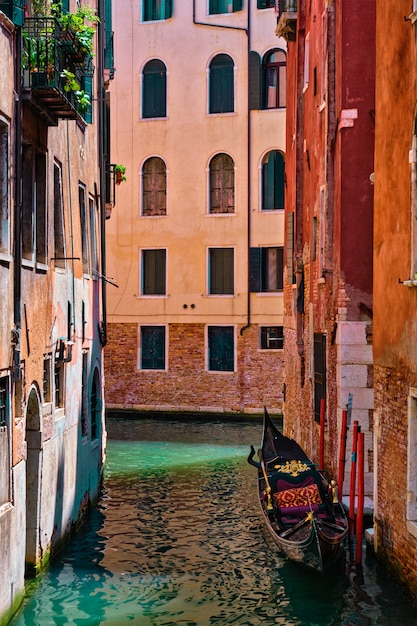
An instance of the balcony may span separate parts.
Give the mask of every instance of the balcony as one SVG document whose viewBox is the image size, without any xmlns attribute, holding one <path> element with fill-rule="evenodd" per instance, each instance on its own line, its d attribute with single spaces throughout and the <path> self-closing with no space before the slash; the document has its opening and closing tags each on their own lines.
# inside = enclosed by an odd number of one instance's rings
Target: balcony
<svg viewBox="0 0 417 626">
<path fill-rule="evenodd" d="M 23 44 L 22 51 L 22 71 L 23 93 L 25 99 L 50 126 L 56 126 L 59 119 L 87 119 L 91 109 L 90 95 L 92 78 L 94 69 L 90 55 L 86 55 L 78 46 L 74 34 L 70 31 L 63 31 L 55 17 L 26 18 L 22 31 Z"/>
<path fill-rule="evenodd" d="M 295 41 L 296 37 L 296 29 L 298 4 L 297 0 L 279 0 L 279 8 L 276 32 L 277 37 L 282 37 L 287 41 Z"/>
</svg>

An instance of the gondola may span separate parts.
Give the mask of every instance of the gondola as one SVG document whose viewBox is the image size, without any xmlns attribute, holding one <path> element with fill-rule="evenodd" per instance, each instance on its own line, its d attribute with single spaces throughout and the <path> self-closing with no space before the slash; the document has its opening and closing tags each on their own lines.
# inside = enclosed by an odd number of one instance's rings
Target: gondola
<svg viewBox="0 0 417 626">
<path fill-rule="evenodd" d="M 337 563 L 344 552 L 343 546 L 348 530 L 348 521 L 342 505 L 338 500 L 335 481 L 328 482 L 302 449 L 294 440 L 284 436 L 273 423 L 265 407 L 261 447 L 258 451 L 259 462 L 254 460 L 255 450 L 252 445 L 247 461 L 258 469 L 258 495 L 265 524 L 276 545 L 290 560 L 300 563 L 321 573 L 326 573 Z"/>
</svg>

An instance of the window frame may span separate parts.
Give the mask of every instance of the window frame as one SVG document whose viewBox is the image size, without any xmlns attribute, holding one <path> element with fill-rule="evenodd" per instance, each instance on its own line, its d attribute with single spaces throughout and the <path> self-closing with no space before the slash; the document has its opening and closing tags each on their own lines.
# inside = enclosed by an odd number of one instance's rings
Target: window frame
<svg viewBox="0 0 417 626">
<path fill-rule="evenodd" d="M 235 164 L 233 159 L 228 153 L 216 153 L 210 160 L 208 171 L 208 215 L 229 215 L 235 213 L 235 186 L 236 182 L 235 171 Z M 219 164 L 218 169 L 213 168 Z"/>
<path fill-rule="evenodd" d="M 63 197 L 63 188 L 62 165 L 56 161 L 54 163 L 53 185 L 54 195 L 53 207 L 54 239 L 54 255 L 53 259 L 55 268 L 65 268 L 66 264 L 66 252 L 65 227 Z"/>
<path fill-rule="evenodd" d="M 9 170 L 10 164 L 10 126 L 4 119 L 0 117 L 0 257 L 5 258 L 10 257 L 11 249 L 11 220 L 10 209 L 11 205 L 10 182 Z"/>
<path fill-rule="evenodd" d="M 173 0 L 142 0 L 142 17 L 141 21 L 144 23 L 156 21 L 163 21 L 168 19 L 172 17 L 173 13 Z M 148 16 L 148 10 L 151 13 Z M 161 13 L 158 16 L 157 13 Z"/>
<path fill-rule="evenodd" d="M 22 195 L 22 263 L 31 266 L 39 265 L 43 267 L 47 266 L 47 201 L 46 197 L 47 181 L 47 154 L 32 143 L 24 143 L 22 149 L 22 172 L 23 176 Z"/>
<path fill-rule="evenodd" d="M 417 538 L 417 388 L 409 388 L 407 414 L 408 419 L 407 436 L 407 493 L 411 494 L 407 501 L 406 512 L 407 530 Z"/>
<path fill-rule="evenodd" d="M 138 329 L 138 369 L 142 371 L 167 371 L 168 367 L 168 328 L 166 324 L 141 324 Z M 155 365 L 160 364 L 160 367 L 144 367 L 144 353 L 143 355 L 145 340 L 145 329 L 149 330 L 149 334 L 153 333 L 154 337 L 154 342 L 153 347 L 155 347 L 155 337 L 158 333 L 160 335 L 156 339 L 160 341 L 161 352 L 155 356 Z M 146 358 L 149 362 L 153 357 L 146 356 Z M 146 341 L 150 340 L 149 336 Z"/>
<path fill-rule="evenodd" d="M 242 10 L 243 6 L 243 0 L 209 0 L 208 5 L 208 15 L 231 14 Z M 223 4 L 226 8 L 224 9 L 219 7 L 220 4 Z"/>
<path fill-rule="evenodd" d="M 208 296 L 220 296 L 233 297 L 235 293 L 235 248 L 230 246 L 210 246 L 207 251 L 207 292 Z"/>
<path fill-rule="evenodd" d="M 284 286 L 284 246 L 260 246 L 251 248 L 250 247 L 249 256 L 250 288 L 250 293 L 263 293 L 282 294 Z M 274 262 L 272 251 L 276 251 L 275 284 L 274 288 L 269 286 L 269 278 L 272 277 L 272 270 L 274 269 L 271 264 Z"/>
<path fill-rule="evenodd" d="M 206 371 L 212 373 L 230 374 L 236 372 L 236 349 L 237 345 L 236 338 L 236 325 L 218 324 L 208 324 L 205 328 L 206 342 Z M 232 345 L 228 346 L 229 350 L 229 355 L 226 354 L 227 361 L 225 367 L 215 368 L 211 366 L 215 362 L 219 362 L 224 355 L 218 355 L 212 356 L 213 348 L 213 343 L 215 332 L 220 335 L 220 331 L 224 331 L 224 336 L 222 336 L 232 340 Z M 216 341 L 219 341 L 218 336 Z"/>
<path fill-rule="evenodd" d="M 263 85 L 262 94 L 262 107 L 264 110 L 279 109 L 286 109 L 286 51 L 280 48 L 275 48 L 264 54 L 262 61 L 262 81 Z M 270 106 L 269 101 L 270 97 L 269 92 L 269 79 L 272 74 L 276 81 L 275 104 Z M 284 60 L 270 61 L 270 58 L 280 53 L 284 56 Z M 281 97 L 282 87 L 283 84 L 284 90 L 284 98 Z"/>
<path fill-rule="evenodd" d="M 271 350 L 275 352 L 284 349 L 284 327 L 279 325 L 275 326 L 259 326 L 259 345 L 261 350 L 266 350 L 267 351 Z M 274 335 L 275 333 L 275 337 L 270 335 Z"/>
<path fill-rule="evenodd" d="M 11 421 L 12 417 L 11 412 L 11 385 L 10 376 L 7 374 L 0 376 L 0 444 L 3 449 L 0 455 L 0 459 L 2 459 L 2 467 L 0 467 L 1 480 L 0 489 L 0 507 L 11 501 L 11 489 L 12 485 L 11 478 Z"/>
<path fill-rule="evenodd" d="M 156 154 L 147 158 L 143 163 L 141 170 L 141 217 L 165 217 L 167 214 L 167 169 L 165 161 Z M 147 165 L 151 166 L 158 164 L 164 165 L 158 173 L 156 166 L 148 172 L 145 171 Z M 151 179 L 151 185 L 149 185 L 148 179 Z M 159 204 L 159 198 L 164 201 Z"/>
<path fill-rule="evenodd" d="M 143 65 L 142 76 L 142 105 L 141 116 L 142 120 L 165 118 L 167 117 L 167 66 L 160 58 L 154 58 L 149 60 Z"/>
<path fill-rule="evenodd" d="M 141 297 L 167 297 L 167 248 L 161 248 L 140 248 L 140 293 Z M 153 263 L 155 267 L 155 272 L 153 276 L 151 276 L 151 268 L 146 266 Z M 158 274 L 159 270 L 157 266 L 158 263 L 163 263 L 164 267 L 159 271 L 163 272 L 163 276 Z"/>
<path fill-rule="evenodd" d="M 260 164 L 260 211 L 263 213 L 268 213 L 272 211 L 285 211 L 285 154 L 280 150 L 275 148 L 266 152 L 263 157 Z M 271 158 L 274 160 L 271 166 Z M 280 163 L 278 157 L 282 158 Z M 273 204 L 273 206 L 268 205 Z"/>
<path fill-rule="evenodd" d="M 208 115 L 230 114 L 235 113 L 235 64 L 233 59 L 229 54 L 223 53 L 218 53 L 211 60 L 208 67 Z"/>
</svg>

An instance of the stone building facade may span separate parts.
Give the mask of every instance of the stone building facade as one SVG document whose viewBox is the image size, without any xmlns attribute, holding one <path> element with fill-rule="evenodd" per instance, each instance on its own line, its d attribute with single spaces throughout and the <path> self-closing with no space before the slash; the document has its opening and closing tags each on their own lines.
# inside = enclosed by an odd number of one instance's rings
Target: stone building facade
<svg viewBox="0 0 417 626">
<path fill-rule="evenodd" d="M 274 2 L 210 2 L 195 0 L 159 3 L 148 0 L 132 3 L 119 0 L 114 21 L 117 75 L 110 88 L 112 105 L 112 160 L 126 167 L 126 180 L 118 186 L 116 204 L 108 231 L 108 271 L 120 288 L 109 288 L 109 346 L 106 352 L 106 402 L 107 408 L 193 412 L 261 413 L 265 403 L 272 412 L 281 412 L 283 399 L 283 283 L 286 43 L 275 36 Z"/>
<path fill-rule="evenodd" d="M 373 442 L 372 281 L 373 219 L 373 144 L 374 140 L 375 10 L 374 1 L 363 3 L 359 10 L 356 2 L 337 3 L 330 0 L 297 1 L 281 0 L 276 34 L 288 40 L 287 70 L 286 252 L 284 272 L 284 333 L 285 385 L 284 430 L 300 443 L 318 463 L 320 452 L 320 410 L 325 402 L 324 465 L 336 475 L 342 415 L 352 401 L 351 423 L 357 419 L 365 438 L 366 491 L 372 494 Z M 349 459 L 352 428 L 348 429 L 347 455 Z M 345 491 L 349 486 L 349 464 L 346 464 Z"/>
<path fill-rule="evenodd" d="M 106 166 L 103 146 L 99 147 L 99 128 L 104 126 L 105 63 L 103 54 L 105 38 L 105 2 L 63 2 L 59 13 L 54 13 L 49 2 L 25 2 L 17 0 L 0 4 L 0 294 L 0 625 L 8 622 L 23 600 L 26 575 L 37 574 L 80 523 L 98 496 L 105 456 L 105 437 L 103 391 L 103 349 L 106 339 L 106 328 L 104 251 Z M 73 31 L 64 29 L 63 17 L 91 9 L 101 18 L 100 23 L 87 21 L 93 29 L 92 50 L 81 50 Z"/>
</svg>

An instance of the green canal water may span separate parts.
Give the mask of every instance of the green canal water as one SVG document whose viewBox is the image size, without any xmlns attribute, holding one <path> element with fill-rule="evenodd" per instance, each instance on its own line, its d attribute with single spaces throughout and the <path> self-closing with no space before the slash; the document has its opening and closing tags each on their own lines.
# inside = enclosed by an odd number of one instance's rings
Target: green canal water
<svg viewBox="0 0 417 626">
<path fill-rule="evenodd" d="M 362 569 L 351 566 L 348 549 L 345 560 L 331 575 L 324 578 L 305 571 L 288 562 L 275 551 L 261 523 L 256 496 L 255 471 L 246 461 L 250 444 L 260 445 L 261 423 L 238 423 L 144 420 L 137 421 L 113 419 L 108 422 L 107 464 L 101 499 L 81 531 L 38 580 L 29 584 L 23 608 L 12 622 L 13 626 L 77 625 L 204 626 L 270 626 L 274 625 L 323 626 L 384 625 L 417 626 L 417 614 L 377 562 L 365 553 Z"/>
</svg>

